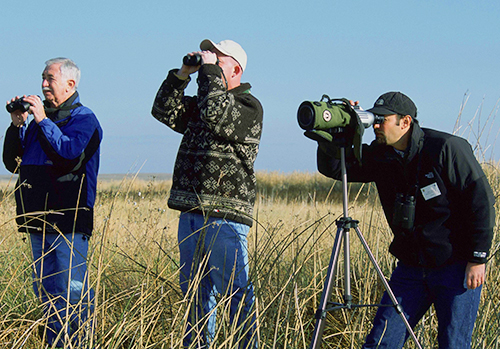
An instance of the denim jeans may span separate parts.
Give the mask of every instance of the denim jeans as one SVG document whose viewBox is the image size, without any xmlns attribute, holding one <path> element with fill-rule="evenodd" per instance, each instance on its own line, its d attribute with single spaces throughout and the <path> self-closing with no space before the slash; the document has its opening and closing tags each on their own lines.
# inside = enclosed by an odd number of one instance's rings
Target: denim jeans
<svg viewBox="0 0 500 349">
<path fill-rule="evenodd" d="M 466 262 L 459 262 L 433 269 L 411 267 L 399 262 L 391 277 L 390 286 L 398 301 L 401 305 L 411 327 L 414 328 L 433 303 L 438 321 L 438 338 L 439 348 L 462 349 L 470 348 L 471 339 L 479 305 L 482 286 L 468 291 L 465 282 L 465 276 Z M 371 332 L 367 337 L 363 348 L 402 348 L 409 334 L 400 316 L 393 307 L 380 307 L 377 312 Z M 385 291 L 381 304 L 393 304 Z"/>
<path fill-rule="evenodd" d="M 56 347 L 66 347 L 65 342 L 70 337 L 74 348 L 79 347 L 80 339 L 86 335 L 85 331 L 80 331 L 75 334 L 83 325 L 91 327 L 87 321 L 91 312 L 94 297 L 93 290 L 89 288 L 89 283 L 86 263 L 88 248 L 88 236 L 80 233 L 70 234 L 54 234 L 32 233 L 30 237 L 34 263 L 33 274 L 33 288 L 36 296 L 41 299 L 47 320 L 46 340 L 51 347 L 57 340 Z"/>
<path fill-rule="evenodd" d="M 230 296 L 230 323 L 233 324 L 236 319 L 238 328 L 245 321 L 245 325 L 238 330 L 242 348 L 248 348 L 257 343 L 254 337 L 255 317 L 253 310 L 254 300 L 253 287 L 248 278 L 248 262 L 247 235 L 249 231 L 249 226 L 222 218 L 206 217 L 196 213 L 181 213 L 179 223 L 178 237 L 181 263 L 180 284 L 182 291 L 193 302 L 188 317 L 188 324 L 184 341 L 185 348 L 195 341 L 201 346 L 209 344 L 215 334 L 215 320 L 217 309 L 216 295 Z"/>
</svg>

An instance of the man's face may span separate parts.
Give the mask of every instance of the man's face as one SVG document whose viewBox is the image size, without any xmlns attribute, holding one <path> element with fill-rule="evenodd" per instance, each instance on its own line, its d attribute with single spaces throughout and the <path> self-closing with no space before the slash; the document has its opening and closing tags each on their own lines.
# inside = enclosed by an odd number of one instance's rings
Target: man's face
<svg viewBox="0 0 500 349">
<path fill-rule="evenodd" d="M 232 72 L 232 68 L 234 67 L 235 63 L 234 59 L 230 57 L 217 53 L 218 58 L 219 62 L 218 64 L 219 66 L 223 71 L 226 76 L 231 76 Z"/>
<path fill-rule="evenodd" d="M 385 144 L 391 146 L 396 145 L 407 131 L 402 124 L 402 120 L 399 120 L 398 114 L 392 114 L 390 115 L 384 115 L 384 121 L 380 124 L 374 124 L 373 126 L 376 138 L 376 141 L 380 144 Z"/>
<path fill-rule="evenodd" d="M 57 63 L 47 67 L 42 74 L 42 91 L 44 95 L 46 100 L 51 103 L 52 106 L 57 107 L 61 105 L 65 101 L 72 95 L 73 91 L 71 80 L 67 80 L 63 79 L 60 69 L 60 63 Z"/>
<path fill-rule="evenodd" d="M 232 81 L 234 74 L 239 73 L 235 69 L 241 70 L 241 68 L 236 60 L 219 52 L 216 48 L 213 52 L 217 54 L 218 62 L 219 67 L 221 68 L 228 82 L 229 86 L 227 86 L 228 91 L 229 90 L 239 85 L 239 80 L 237 84 Z"/>
</svg>

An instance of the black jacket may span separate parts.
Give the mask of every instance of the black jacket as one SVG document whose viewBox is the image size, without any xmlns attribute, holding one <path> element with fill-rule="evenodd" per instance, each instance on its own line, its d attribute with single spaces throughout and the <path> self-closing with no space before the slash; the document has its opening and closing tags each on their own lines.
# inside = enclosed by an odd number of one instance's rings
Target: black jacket
<svg viewBox="0 0 500 349">
<path fill-rule="evenodd" d="M 414 266 L 435 267 L 459 260 L 480 263 L 485 263 L 491 246 L 495 219 L 494 196 L 486 177 L 474 155 L 470 145 L 465 139 L 445 133 L 429 129 L 422 129 L 416 122 L 412 128 L 411 140 L 404 158 L 397 154 L 393 147 L 377 144 L 375 140 L 371 145 L 363 145 L 362 159 L 361 164 L 352 158 L 347 160 L 347 173 L 349 182 L 375 182 L 384 212 L 394 234 L 394 238 L 390 246 L 390 252 L 401 261 Z M 416 199 L 415 222 L 413 231 L 402 229 L 393 223 L 393 219 L 396 197 L 398 193 L 405 195 L 414 195 Z M 321 145 L 318 150 L 318 168 L 321 173 L 329 177 L 340 179 L 340 161 Z M 422 190 L 429 192 L 425 198 Z"/>
</svg>

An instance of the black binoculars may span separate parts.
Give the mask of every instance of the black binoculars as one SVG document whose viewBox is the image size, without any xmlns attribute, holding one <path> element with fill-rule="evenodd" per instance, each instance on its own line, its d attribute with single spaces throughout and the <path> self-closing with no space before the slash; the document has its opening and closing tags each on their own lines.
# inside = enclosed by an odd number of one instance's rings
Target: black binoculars
<svg viewBox="0 0 500 349">
<path fill-rule="evenodd" d="M 25 101 L 23 97 L 21 97 L 11 102 L 6 105 L 6 108 L 9 113 L 13 113 L 14 111 L 18 110 L 24 113 L 24 112 L 28 111 L 31 106 L 31 104 Z"/>
</svg>

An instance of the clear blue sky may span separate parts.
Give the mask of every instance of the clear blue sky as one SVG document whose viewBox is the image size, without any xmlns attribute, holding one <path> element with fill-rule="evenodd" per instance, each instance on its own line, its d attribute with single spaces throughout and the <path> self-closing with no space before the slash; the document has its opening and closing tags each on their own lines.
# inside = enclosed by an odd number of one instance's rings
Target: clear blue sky
<svg viewBox="0 0 500 349">
<path fill-rule="evenodd" d="M 465 94 L 468 99 L 462 115 L 462 134 L 476 144 L 468 122 L 472 122 L 475 133 L 485 124 L 487 129 L 481 138 L 495 153 L 487 157 L 498 160 L 500 144 L 493 144 L 498 135 L 500 121 L 487 118 L 498 116 L 500 92 L 500 1 L 424 0 L 371 1 L 365 0 L 343 1 L 191 1 L 29 1 L 4 3 L 0 17 L 1 54 L 0 97 L 5 101 L 16 95 L 40 93 L 41 75 L 46 59 L 62 56 L 71 58 L 81 67 L 82 75 L 79 91 L 83 103 L 93 109 L 106 133 L 102 146 L 101 173 L 123 173 L 140 171 L 144 173 L 172 171 L 180 136 L 155 120 L 149 112 L 157 90 L 168 71 L 179 66 L 184 55 L 198 48 L 199 43 L 206 38 L 214 40 L 233 39 L 243 46 L 250 58 L 243 79 L 253 85 L 252 92 L 264 105 L 264 129 L 256 169 L 286 172 L 299 171 L 316 171 L 315 144 L 304 136 L 296 121 L 297 108 L 303 100 L 319 100 L 323 94 L 358 100 L 363 108 L 369 108 L 381 93 L 396 90 L 409 95 L 418 107 L 420 123 L 424 126 L 452 132 Z M 0 129 L 2 135 L 11 120 L 4 108 Z M 365 131 L 365 142 L 371 141 L 372 130 Z M 188 89 L 188 93 L 195 94 L 195 82 Z M 0 165 L 0 174 L 6 174 L 4 167 Z"/>
</svg>

